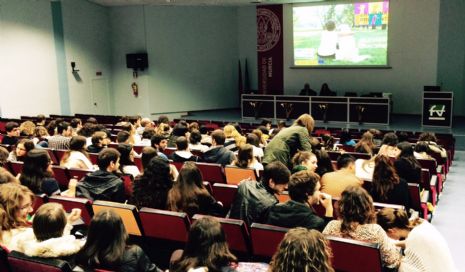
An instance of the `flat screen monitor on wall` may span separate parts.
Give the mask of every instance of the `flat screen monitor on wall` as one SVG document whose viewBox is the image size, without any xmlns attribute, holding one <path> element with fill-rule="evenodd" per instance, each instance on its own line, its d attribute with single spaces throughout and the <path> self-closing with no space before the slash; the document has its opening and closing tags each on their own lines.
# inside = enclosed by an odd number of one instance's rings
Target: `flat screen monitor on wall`
<svg viewBox="0 0 465 272">
<path fill-rule="evenodd" d="M 320 68 L 331 67 L 388 67 L 388 32 L 389 0 L 374 2 L 361 2 L 345 4 L 301 5 L 293 5 L 293 46 L 294 60 L 293 67 L 316 67 Z"/>
</svg>

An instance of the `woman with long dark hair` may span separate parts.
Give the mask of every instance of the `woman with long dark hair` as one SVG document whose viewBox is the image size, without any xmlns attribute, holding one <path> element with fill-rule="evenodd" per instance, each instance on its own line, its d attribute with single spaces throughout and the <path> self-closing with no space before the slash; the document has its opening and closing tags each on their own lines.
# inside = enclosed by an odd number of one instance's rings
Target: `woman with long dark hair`
<svg viewBox="0 0 465 272">
<path fill-rule="evenodd" d="M 410 201 L 408 186 L 407 182 L 403 179 L 399 177 L 390 158 L 382 155 L 378 155 L 375 159 L 375 166 L 373 175 L 372 186 L 370 193 L 374 201 L 378 202 L 394 204 L 403 205 L 408 212 L 411 206 Z"/>
<path fill-rule="evenodd" d="M 380 246 L 381 257 L 384 266 L 391 268 L 397 268 L 400 262 L 400 253 L 382 228 L 375 223 L 375 211 L 372 198 L 367 191 L 359 186 L 350 186 L 342 193 L 338 208 L 340 219 L 331 221 L 324 229 L 323 234 L 330 235 L 367 242 L 376 243 Z"/>
<path fill-rule="evenodd" d="M 398 157 L 394 163 L 395 168 L 399 177 L 404 179 L 407 183 L 419 183 L 421 178 L 421 166 L 417 159 L 415 158 L 414 154 L 414 150 L 412 144 L 408 142 L 400 142 L 397 147 L 401 152 Z"/>
<path fill-rule="evenodd" d="M 134 178 L 141 174 L 138 168 L 134 162 L 134 153 L 132 145 L 128 144 L 120 144 L 117 146 L 117 150 L 121 153 L 119 164 L 120 162 L 120 166 L 119 169 L 121 173 L 126 174 L 130 174 Z"/>
<path fill-rule="evenodd" d="M 228 271 L 228 268 L 236 263 L 237 259 L 229 250 L 224 232 L 218 220 L 212 217 L 204 217 L 194 222 L 190 229 L 187 242 L 183 251 L 176 251 L 172 254 L 170 271 L 177 272 L 185 272 L 192 268 L 203 267 L 207 267 L 209 272 L 217 272 Z"/>
<path fill-rule="evenodd" d="M 239 147 L 237 158 L 237 159 L 232 162 L 232 165 L 236 166 L 240 168 L 251 168 L 257 171 L 257 177 L 259 172 L 259 171 L 264 169 L 262 164 L 261 163 L 257 161 L 256 157 L 254 157 L 253 152 L 253 146 L 249 144 L 243 144 L 243 145 Z"/>
<path fill-rule="evenodd" d="M 88 235 L 85 244 L 77 254 L 76 259 L 76 263 L 81 266 L 86 270 L 92 270 L 98 268 L 107 270 L 128 272 L 143 271 L 153 271 L 162 272 L 155 264 L 154 265 L 138 245 L 127 245 L 128 235 L 122 221 L 121 217 L 112 210 L 103 210 L 95 215 L 92 219 L 88 231 Z"/>
<path fill-rule="evenodd" d="M 190 217 L 197 213 L 202 214 L 215 215 L 219 216 L 222 215 L 223 209 L 222 205 L 217 202 L 210 194 L 203 184 L 202 174 L 194 162 L 188 162 L 185 162 L 179 173 L 177 181 L 168 193 L 167 203 L 168 205 L 168 209 L 172 211 L 179 211 L 186 212 Z"/>
<path fill-rule="evenodd" d="M 160 157 L 154 157 L 150 162 L 147 168 L 144 169 L 144 174 L 136 179 L 133 186 L 133 195 L 132 202 L 139 207 L 147 207 L 159 209 L 166 209 L 167 205 L 167 199 L 168 191 L 173 187 L 173 181 L 170 172 L 170 166 L 168 161 Z"/>
<path fill-rule="evenodd" d="M 60 194 L 61 191 L 55 178 L 53 178 L 53 173 L 51 169 L 51 161 L 47 151 L 42 149 L 33 149 L 28 152 L 24 160 L 23 170 L 21 174 L 19 179 L 22 185 L 28 186 L 27 187 L 36 194 L 46 193 L 47 196 Z"/>
</svg>

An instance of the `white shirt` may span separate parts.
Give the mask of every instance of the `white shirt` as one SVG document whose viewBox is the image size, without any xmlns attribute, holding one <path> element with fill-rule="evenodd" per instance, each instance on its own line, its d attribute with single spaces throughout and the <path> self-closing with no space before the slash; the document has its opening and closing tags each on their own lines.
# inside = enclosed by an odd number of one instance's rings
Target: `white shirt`
<svg viewBox="0 0 465 272">
<path fill-rule="evenodd" d="M 93 165 L 89 159 L 82 153 L 78 151 L 71 151 L 69 156 L 66 162 L 61 165 L 67 168 L 78 168 L 82 169 L 95 170 L 94 166 Z M 83 163 L 87 167 L 85 168 L 81 167 Z"/>
</svg>

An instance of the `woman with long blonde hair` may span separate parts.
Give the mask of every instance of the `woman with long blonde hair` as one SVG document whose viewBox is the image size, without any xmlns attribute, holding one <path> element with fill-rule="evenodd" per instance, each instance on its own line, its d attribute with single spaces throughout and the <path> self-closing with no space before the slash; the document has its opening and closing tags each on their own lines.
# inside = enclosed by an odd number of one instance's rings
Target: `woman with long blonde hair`
<svg viewBox="0 0 465 272">
<path fill-rule="evenodd" d="M 246 138 L 239 133 L 233 125 L 225 125 L 223 129 L 226 138 L 225 140 L 224 147 L 232 151 L 237 151 L 241 145 L 245 144 L 246 142 Z"/>
<path fill-rule="evenodd" d="M 277 251 L 274 255 L 270 264 L 269 272 L 299 272 L 303 271 L 310 272 L 335 272 L 332 267 L 330 258 L 332 253 L 327 240 L 319 231 L 299 227 L 289 230 L 279 245 Z"/>
</svg>

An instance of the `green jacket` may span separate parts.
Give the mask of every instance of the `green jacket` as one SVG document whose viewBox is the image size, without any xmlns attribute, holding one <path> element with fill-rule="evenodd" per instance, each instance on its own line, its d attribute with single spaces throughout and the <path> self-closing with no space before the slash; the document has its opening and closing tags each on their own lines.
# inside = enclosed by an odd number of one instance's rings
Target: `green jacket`
<svg viewBox="0 0 465 272">
<path fill-rule="evenodd" d="M 265 149 L 263 161 L 264 164 L 267 164 L 277 160 L 289 167 L 291 166 L 291 160 L 292 158 L 298 150 L 303 151 L 311 151 L 310 136 L 307 129 L 297 125 L 292 126 L 282 130 L 272 139 Z"/>
</svg>

